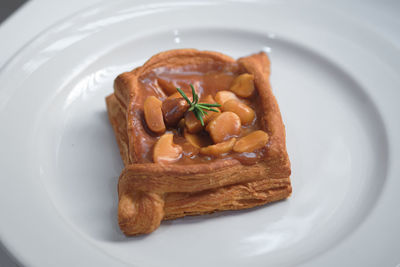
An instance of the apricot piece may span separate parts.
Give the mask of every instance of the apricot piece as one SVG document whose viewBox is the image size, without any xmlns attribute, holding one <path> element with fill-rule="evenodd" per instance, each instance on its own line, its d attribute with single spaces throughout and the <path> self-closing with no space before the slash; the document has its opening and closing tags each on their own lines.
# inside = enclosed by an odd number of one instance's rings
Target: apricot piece
<svg viewBox="0 0 400 267">
<path fill-rule="evenodd" d="M 227 141 L 212 145 L 205 147 L 200 148 L 200 153 L 203 154 L 207 155 L 216 156 L 221 155 L 227 153 L 232 150 L 233 147 L 236 141 L 236 138 L 232 138 Z"/>
<path fill-rule="evenodd" d="M 199 148 L 208 146 L 212 144 L 212 140 L 210 138 L 206 133 L 204 134 L 190 134 L 186 128 L 184 131 L 184 136 L 187 141 L 192 145 L 195 147 Z"/>
<path fill-rule="evenodd" d="M 239 116 L 232 112 L 228 111 L 227 112 L 223 112 L 218 116 L 208 123 L 206 130 L 210 135 L 214 143 L 219 143 L 227 140 L 234 136 L 240 135 L 241 125 Z"/>
<path fill-rule="evenodd" d="M 269 137 L 267 133 L 261 130 L 257 130 L 241 138 L 237 141 L 233 147 L 233 151 L 241 153 L 244 152 L 252 152 L 263 147 L 268 143 Z"/>
<path fill-rule="evenodd" d="M 163 102 L 154 96 L 150 96 L 148 97 L 147 97 L 144 103 L 144 115 L 147 126 L 152 132 L 159 134 L 161 134 L 165 132 L 166 128 L 164 123 L 163 114 L 161 107 Z"/>
<path fill-rule="evenodd" d="M 177 125 L 179 121 L 183 118 L 184 114 L 187 110 L 189 106 L 187 102 L 184 98 L 173 98 L 169 99 L 166 99 L 162 104 L 162 110 L 164 118 L 165 124 L 168 126 L 172 127 Z"/>
<path fill-rule="evenodd" d="M 223 106 L 224 103 L 229 100 L 233 99 L 239 101 L 240 101 L 239 99 L 233 92 L 229 91 L 219 91 L 218 93 L 217 91 L 215 98 L 217 103 Z"/>
<path fill-rule="evenodd" d="M 234 79 L 231 85 L 230 90 L 240 97 L 246 98 L 250 97 L 253 93 L 255 89 L 254 84 L 254 75 L 246 73 L 240 75 Z"/>
<path fill-rule="evenodd" d="M 162 136 L 159 139 L 156 143 L 154 147 L 153 154 L 153 161 L 156 163 L 172 163 L 180 159 L 182 154 L 182 147 L 173 143 L 173 134 L 169 133 L 167 133 Z"/>
<path fill-rule="evenodd" d="M 223 111 L 229 111 L 233 112 L 238 115 L 242 124 L 244 125 L 252 123 L 255 117 L 255 113 L 254 110 L 245 104 L 233 99 L 225 102 L 222 108 Z"/>
</svg>

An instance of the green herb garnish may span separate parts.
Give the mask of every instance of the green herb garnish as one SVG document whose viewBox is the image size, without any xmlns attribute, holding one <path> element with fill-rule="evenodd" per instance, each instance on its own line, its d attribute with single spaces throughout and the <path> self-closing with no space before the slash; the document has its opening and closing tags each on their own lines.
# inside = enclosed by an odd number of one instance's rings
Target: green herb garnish
<svg viewBox="0 0 400 267">
<path fill-rule="evenodd" d="M 217 103 L 212 104 L 206 103 L 198 103 L 199 99 L 198 95 L 196 93 L 194 88 L 192 84 L 190 84 L 191 89 L 192 91 L 193 101 L 190 101 L 190 100 L 186 95 L 180 88 L 176 88 L 178 91 L 182 96 L 188 103 L 190 107 L 189 107 L 188 111 L 192 111 L 197 119 L 200 121 L 202 126 L 204 126 L 204 124 L 203 117 L 208 114 L 207 111 L 220 112 L 212 107 L 220 107 L 221 105 Z"/>
</svg>

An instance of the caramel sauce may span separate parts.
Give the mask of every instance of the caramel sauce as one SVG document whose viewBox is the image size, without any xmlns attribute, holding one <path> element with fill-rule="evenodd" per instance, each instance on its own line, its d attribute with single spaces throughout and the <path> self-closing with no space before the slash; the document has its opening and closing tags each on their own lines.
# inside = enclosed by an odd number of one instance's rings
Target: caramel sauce
<svg viewBox="0 0 400 267">
<path fill-rule="evenodd" d="M 214 98 L 217 92 L 223 90 L 229 90 L 231 84 L 235 77 L 241 74 L 241 71 L 236 63 L 225 64 L 217 63 L 206 64 L 178 67 L 172 69 L 163 67 L 157 68 L 139 78 L 142 94 L 142 103 L 147 96 L 154 95 L 163 101 L 170 95 L 176 92 L 176 87 L 181 88 L 190 99 L 192 95 L 190 88 L 190 83 L 195 87 L 201 103 L 206 96 L 211 94 Z M 167 132 L 172 132 L 174 135 L 174 143 L 180 145 L 183 150 L 182 156 L 175 164 L 183 164 L 206 163 L 215 160 L 216 158 L 235 159 L 246 165 L 254 164 L 260 161 L 264 154 L 265 149 L 261 149 L 248 153 L 237 153 L 232 151 L 217 157 L 199 154 L 199 148 L 192 145 L 185 139 L 182 128 L 167 128 Z M 253 131 L 261 129 L 258 119 L 260 112 L 257 101 L 258 94 L 257 89 L 252 97 L 244 99 L 240 98 L 243 102 L 254 110 L 256 114 L 255 118 L 251 124 L 247 125 L 242 125 L 240 134 L 232 137 L 242 137 Z M 152 155 L 152 149 L 159 136 L 151 132 L 146 125 L 145 120 L 142 118 L 143 127 L 147 135 L 142 137 L 144 141 L 140 143 L 142 155 L 142 162 L 153 162 Z M 200 134 L 208 138 L 208 134 L 204 129 Z"/>
</svg>

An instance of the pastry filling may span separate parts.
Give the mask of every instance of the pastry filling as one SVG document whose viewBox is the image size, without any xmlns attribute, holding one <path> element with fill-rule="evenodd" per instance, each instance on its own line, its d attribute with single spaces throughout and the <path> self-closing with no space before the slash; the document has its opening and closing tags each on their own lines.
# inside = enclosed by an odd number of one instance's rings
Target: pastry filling
<svg viewBox="0 0 400 267">
<path fill-rule="evenodd" d="M 142 121 L 145 131 L 143 140 L 140 144 L 144 161 L 167 164 L 189 164 L 209 162 L 216 159 L 237 159 L 243 164 L 255 164 L 262 159 L 269 142 L 269 136 L 263 129 L 259 120 L 261 112 L 253 75 L 245 72 L 235 63 L 226 64 L 216 63 L 206 63 L 199 65 L 190 65 L 172 68 L 159 67 L 139 78 L 141 88 L 144 93 L 142 101 L 143 106 Z"/>
</svg>

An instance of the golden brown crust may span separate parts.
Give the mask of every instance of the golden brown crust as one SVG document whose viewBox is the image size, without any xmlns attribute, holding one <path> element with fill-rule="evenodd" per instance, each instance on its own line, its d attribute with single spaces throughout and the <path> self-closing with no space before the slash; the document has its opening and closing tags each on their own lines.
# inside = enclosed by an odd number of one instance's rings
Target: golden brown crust
<svg viewBox="0 0 400 267">
<path fill-rule="evenodd" d="M 254 79 L 255 85 L 258 90 L 260 101 L 263 108 L 262 111 L 263 113 L 260 119 L 262 120 L 261 125 L 265 127 L 264 129 L 270 136 L 269 146 L 266 155 L 267 158 L 272 158 L 279 159 L 282 164 L 290 164 L 286 150 L 286 144 L 285 129 L 278 104 L 275 97 L 272 92 L 271 86 L 269 80 L 269 76 L 265 75 L 266 72 L 270 74 L 270 63 L 268 57 L 264 52 L 260 52 L 260 53 L 238 59 L 240 65 L 250 73 L 254 75 Z"/>
<path fill-rule="evenodd" d="M 243 165 L 235 159 L 217 160 L 207 163 L 184 165 L 175 164 L 167 165 L 143 162 L 138 144 L 144 140 L 142 135 L 145 131 L 142 123 L 140 109 L 144 99 L 140 91 L 139 78 L 144 74 L 161 66 L 175 67 L 204 62 L 214 64 L 235 63 L 233 59 L 220 53 L 187 49 L 163 52 L 154 56 L 142 66 L 130 72 L 124 73 L 117 77 L 114 84 L 115 94 L 107 98 L 107 106 L 111 123 L 114 129 L 125 167 L 120 177 L 118 186 L 119 196 L 119 222 L 121 230 L 127 235 L 132 235 L 150 232 L 157 228 L 162 219 L 171 219 L 189 215 L 203 214 L 221 210 L 230 210 L 247 208 L 286 198 L 291 194 L 290 175 L 290 164 L 286 150 L 285 137 L 285 132 L 280 113 L 276 100 L 272 93 L 269 81 L 270 66 L 268 58 L 265 53 L 261 53 L 242 58 L 237 61 L 243 70 L 254 75 L 256 88 L 259 94 L 259 99 L 262 110 L 261 118 L 263 128 L 270 136 L 267 152 L 263 161 L 252 165 Z M 163 97 L 163 92 L 154 92 L 154 96 Z"/>
<path fill-rule="evenodd" d="M 165 213 L 164 220 L 168 220 L 190 215 L 199 215 L 217 211 L 232 210 L 237 210 L 249 208 L 284 199 L 290 196 L 291 192 L 290 180 L 287 178 L 281 181 L 265 179 L 254 182 L 228 186 L 196 193 L 172 193 L 165 196 L 165 204 L 164 211 Z"/>
<path fill-rule="evenodd" d="M 133 190 L 139 190 L 149 192 L 165 193 L 176 192 L 193 192 L 217 188 L 223 186 L 254 181 L 265 179 L 266 176 L 270 179 L 281 179 L 290 176 L 290 169 L 278 166 L 270 166 L 264 162 L 257 163 L 249 166 L 240 164 L 237 160 L 228 160 L 220 159 L 214 161 L 212 165 L 207 163 L 188 165 L 164 165 L 152 163 L 144 164 L 133 164 L 126 167 L 121 174 L 119 182 L 119 192 L 124 193 Z"/>
<path fill-rule="evenodd" d="M 150 233 L 159 227 L 160 223 L 164 216 L 164 202 L 162 198 L 159 194 L 139 191 L 134 191 L 129 194 L 124 194 L 120 196 L 118 210 L 118 223 L 123 232 L 127 234 Z"/>
<path fill-rule="evenodd" d="M 119 106 L 118 101 L 115 96 L 115 94 L 112 94 L 105 98 L 108 112 L 108 116 L 111 124 L 113 128 L 116 138 L 118 144 L 121 157 L 124 163 L 124 165 L 128 165 L 130 163 L 129 161 L 128 138 L 126 130 L 126 124 L 125 113 L 121 106 Z"/>
</svg>

